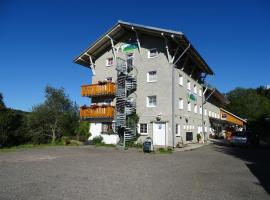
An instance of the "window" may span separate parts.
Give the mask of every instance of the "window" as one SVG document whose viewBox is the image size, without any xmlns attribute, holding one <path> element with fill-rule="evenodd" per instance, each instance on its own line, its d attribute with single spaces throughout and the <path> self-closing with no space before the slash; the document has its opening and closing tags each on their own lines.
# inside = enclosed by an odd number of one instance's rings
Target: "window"
<svg viewBox="0 0 270 200">
<path fill-rule="evenodd" d="M 211 111 L 209 111 L 209 117 L 213 116 L 212 115 Z"/>
<path fill-rule="evenodd" d="M 176 124 L 176 136 L 180 136 L 180 125 L 178 124 Z"/>
<path fill-rule="evenodd" d="M 179 85 L 183 86 L 183 77 L 180 73 L 179 76 Z"/>
<path fill-rule="evenodd" d="M 197 104 L 195 104 L 194 107 L 194 113 L 197 113 Z"/>
<path fill-rule="evenodd" d="M 205 107 L 204 111 L 204 115 L 207 116 L 207 109 Z"/>
<path fill-rule="evenodd" d="M 148 96 L 147 99 L 147 107 L 156 107 L 157 103 L 157 99 L 156 96 Z"/>
<path fill-rule="evenodd" d="M 156 48 L 152 49 L 151 48 L 148 52 L 148 58 L 153 58 L 157 56 L 158 54 L 158 52 Z"/>
<path fill-rule="evenodd" d="M 199 96 L 202 96 L 202 89 L 199 89 Z"/>
<path fill-rule="evenodd" d="M 157 71 L 151 71 L 147 73 L 147 82 L 156 82 L 157 80 Z"/>
<path fill-rule="evenodd" d="M 113 133 L 114 132 L 113 129 L 112 123 L 102 123 L 102 133 Z"/>
<path fill-rule="evenodd" d="M 108 77 L 107 76 L 106 81 L 111 82 L 112 82 L 112 77 Z"/>
<path fill-rule="evenodd" d="M 183 99 L 181 98 L 179 98 L 179 109 L 183 109 Z"/>
<path fill-rule="evenodd" d="M 197 93 L 197 87 L 198 86 L 194 85 L 194 89 L 193 90 L 196 95 Z"/>
<path fill-rule="evenodd" d="M 190 113 L 191 109 L 191 102 L 188 102 L 187 106 L 188 104 L 188 110 Z"/>
<path fill-rule="evenodd" d="M 107 67 L 112 66 L 113 66 L 113 58 L 111 57 L 112 58 L 107 58 L 106 61 L 106 66 L 109 66 Z"/>
<path fill-rule="evenodd" d="M 190 90 L 191 90 L 191 83 L 188 79 L 187 84 L 187 89 Z"/>
<path fill-rule="evenodd" d="M 202 114 L 202 106 L 200 106 L 199 113 Z"/>
<path fill-rule="evenodd" d="M 140 124 L 139 125 L 139 133 L 142 134 L 148 134 L 148 127 L 146 123 L 142 123 Z"/>
</svg>

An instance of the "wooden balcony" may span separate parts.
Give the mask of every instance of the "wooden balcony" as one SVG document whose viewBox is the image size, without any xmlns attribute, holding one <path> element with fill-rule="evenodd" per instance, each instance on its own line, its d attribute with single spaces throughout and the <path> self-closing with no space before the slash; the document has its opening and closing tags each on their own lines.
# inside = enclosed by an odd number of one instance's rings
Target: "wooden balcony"
<svg viewBox="0 0 270 200">
<path fill-rule="evenodd" d="M 114 114 L 115 108 L 114 106 L 96 106 L 96 105 L 94 106 L 87 107 L 85 106 L 80 108 L 80 117 L 83 119 L 87 119 L 104 118 L 114 118 Z"/>
<path fill-rule="evenodd" d="M 81 86 L 81 95 L 84 96 L 89 97 L 106 96 L 111 96 L 115 95 L 116 90 L 116 86 L 115 83 L 109 82 L 105 83 L 101 83 L 89 85 L 85 85 Z"/>
</svg>

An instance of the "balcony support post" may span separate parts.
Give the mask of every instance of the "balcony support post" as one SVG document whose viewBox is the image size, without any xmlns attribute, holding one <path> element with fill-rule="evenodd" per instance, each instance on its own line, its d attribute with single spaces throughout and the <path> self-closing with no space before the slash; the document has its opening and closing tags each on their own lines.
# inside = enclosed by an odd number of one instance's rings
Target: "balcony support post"
<svg viewBox="0 0 270 200">
<path fill-rule="evenodd" d="M 116 51 L 114 50 L 116 50 L 113 39 L 108 35 L 106 35 L 110 40 L 113 52 L 114 56 L 115 59 L 116 57 Z"/>
<path fill-rule="evenodd" d="M 93 76 L 94 75 L 97 74 L 95 72 L 95 68 L 94 70 L 95 66 L 93 62 L 92 57 L 92 56 L 88 54 L 87 53 L 88 57 L 89 55 L 90 67 L 92 71 Z"/>
<path fill-rule="evenodd" d="M 138 42 L 139 54 L 141 51 L 141 46 L 140 41 L 138 35 L 138 33 L 134 28 L 133 26 L 132 29 L 135 33 L 136 37 L 137 44 Z"/>
<path fill-rule="evenodd" d="M 165 46 L 168 60 L 169 63 L 173 63 L 170 61 L 172 61 L 172 57 L 170 53 L 168 44 L 168 40 L 164 35 L 164 33 L 161 33 L 161 34 L 163 37 L 165 41 Z"/>
</svg>

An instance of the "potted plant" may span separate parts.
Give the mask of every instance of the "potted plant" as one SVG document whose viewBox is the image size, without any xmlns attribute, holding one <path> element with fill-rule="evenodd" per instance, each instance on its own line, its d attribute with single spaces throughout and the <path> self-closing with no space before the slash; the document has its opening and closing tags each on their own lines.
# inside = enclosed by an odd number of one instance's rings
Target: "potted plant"
<svg viewBox="0 0 270 200">
<path fill-rule="evenodd" d="M 201 143 L 202 141 L 202 134 L 200 133 L 197 134 L 197 139 L 198 143 Z"/>
</svg>

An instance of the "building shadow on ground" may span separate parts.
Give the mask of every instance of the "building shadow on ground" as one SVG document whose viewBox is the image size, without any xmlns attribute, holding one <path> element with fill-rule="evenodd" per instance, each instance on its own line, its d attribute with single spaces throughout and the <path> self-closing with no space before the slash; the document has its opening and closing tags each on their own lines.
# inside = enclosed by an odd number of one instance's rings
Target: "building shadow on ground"
<svg viewBox="0 0 270 200">
<path fill-rule="evenodd" d="M 261 186 L 265 189 L 268 194 L 270 195 L 270 148 L 269 146 L 261 147 L 253 148 L 255 147 L 233 147 L 227 144 L 223 144 L 218 142 L 214 142 L 214 149 L 219 152 L 220 152 L 236 157 L 245 161 L 247 166 L 254 176 L 256 176 L 259 181 Z"/>
</svg>

